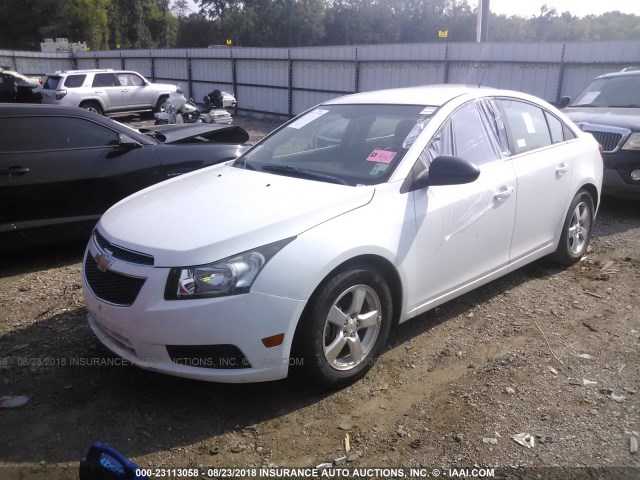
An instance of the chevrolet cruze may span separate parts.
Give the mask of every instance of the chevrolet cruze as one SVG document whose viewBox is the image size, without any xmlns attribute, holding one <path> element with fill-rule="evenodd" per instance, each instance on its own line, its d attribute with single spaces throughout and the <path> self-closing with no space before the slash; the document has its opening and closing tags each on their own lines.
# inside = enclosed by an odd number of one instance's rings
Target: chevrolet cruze
<svg viewBox="0 0 640 480">
<path fill-rule="evenodd" d="M 287 122 L 236 160 L 176 178 L 130 196 L 104 213 L 86 249 L 83 272 L 89 323 L 99 340 L 116 354 L 143 368 L 178 376 L 222 382 L 268 381 L 286 377 L 294 364 L 318 385 L 336 389 L 364 376 L 379 355 L 393 325 L 405 321 L 547 254 L 565 266 L 578 261 L 586 251 L 600 197 L 603 166 L 597 142 L 552 106 L 532 96 L 512 91 L 444 85 L 361 93 L 328 101 Z"/>
</svg>

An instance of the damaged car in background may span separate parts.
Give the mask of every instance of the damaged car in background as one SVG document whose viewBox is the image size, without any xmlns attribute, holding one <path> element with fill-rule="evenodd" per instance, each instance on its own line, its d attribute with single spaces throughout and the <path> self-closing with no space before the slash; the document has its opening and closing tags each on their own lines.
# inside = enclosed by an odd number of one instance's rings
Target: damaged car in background
<svg viewBox="0 0 640 480">
<path fill-rule="evenodd" d="M 522 93 L 485 88 L 444 85 L 361 93 L 328 101 L 295 118 L 260 141 L 235 161 L 183 176 L 138 192 L 110 209 L 101 218 L 87 247 L 83 264 L 84 295 L 90 326 L 99 340 L 114 353 L 143 368 L 189 378 L 223 382 L 253 382 L 281 379 L 300 367 L 309 381 L 326 388 L 340 388 L 364 376 L 382 350 L 392 327 L 548 254 L 563 266 L 575 263 L 586 253 L 600 198 L 602 161 L 597 142 L 547 102 Z"/>
<path fill-rule="evenodd" d="M 249 139 L 248 133 L 238 126 L 198 125 L 151 127 L 138 131 L 92 112 L 74 107 L 14 104 L 0 106 L 0 238 L 0 251 L 84 238 L 88 238 L 100 215 L 119 200 L 150 185 L 214 164 L 235 159 L 248 147 L 243 146 Z"/>
</svg>

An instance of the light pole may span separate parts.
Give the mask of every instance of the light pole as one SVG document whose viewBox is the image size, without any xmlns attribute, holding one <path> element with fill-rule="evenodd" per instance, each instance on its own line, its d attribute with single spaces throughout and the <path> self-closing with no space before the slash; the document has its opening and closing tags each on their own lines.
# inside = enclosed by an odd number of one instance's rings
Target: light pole
<svg viewBox="0 0 640 480">
<path fill-rule="evenodd" d="M 490 10 L 490 0 L 478 0 L 477 28 L 476 42 L 479 43 L 488 41 L 488 22 Z"/>
</svg>

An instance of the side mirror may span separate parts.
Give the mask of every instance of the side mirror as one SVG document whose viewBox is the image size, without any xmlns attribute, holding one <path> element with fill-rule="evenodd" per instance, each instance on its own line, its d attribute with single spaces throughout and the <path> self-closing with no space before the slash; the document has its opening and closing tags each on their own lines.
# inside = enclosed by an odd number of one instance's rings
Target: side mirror
<svg viewBox="0 0 640 480">
<path fill-rule="evenodd" d="M 562 96 L 560 99 L 558 106 L 560 109 L 564 108 L 570 103 L 571 99 L 571 97 L 569 96 Z"/>
<path fill-rule="evenodd" d="M 141 147 L 142 145 L 138 142 L 132 138 L 125 134 L 119 134 L 119 142 L 117 146 L 118 150 L 119 149 L 129 150 Z"/>
<path fill-rule="evenodd" d="M 470 183 L 476 180 L 480 174 L 479 168 L 473 163 L 461 158 L 453 156 L 437 156 L 431 163 L 429 169 L 420 173 L 411 184 L 410 191 L 432 186 L 456 185 Z"/>
</svg>

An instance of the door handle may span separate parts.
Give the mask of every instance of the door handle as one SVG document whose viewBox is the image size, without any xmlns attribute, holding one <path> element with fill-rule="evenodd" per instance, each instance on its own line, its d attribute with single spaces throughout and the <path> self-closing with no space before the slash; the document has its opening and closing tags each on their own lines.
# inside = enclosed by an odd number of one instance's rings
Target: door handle
<svg viewBox="0 0 640 480">
<path fill-rule="evenodd" d="M 496 200 L 503 200 L 509 197 L 513 193 L 514 189 L 513 187 L 504 187 L 499 191 L 495 193 L 494 192 L 493 198 Z"/>
<path fill-rule="evenodd" d="M 25 167 L 15 166 L 10 166 L 6 172 L 9 176 L 19 176 L 24 175 L 30 171 L 30 169 Z"/>
<path fill-rule="evenodd" d="M 569 170 L 569 166 L 564 163 L 561 163 L 556 169 L 555 171 L 558 176 L 562 176 L 563 175 Z"/>
</svg>

